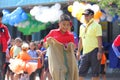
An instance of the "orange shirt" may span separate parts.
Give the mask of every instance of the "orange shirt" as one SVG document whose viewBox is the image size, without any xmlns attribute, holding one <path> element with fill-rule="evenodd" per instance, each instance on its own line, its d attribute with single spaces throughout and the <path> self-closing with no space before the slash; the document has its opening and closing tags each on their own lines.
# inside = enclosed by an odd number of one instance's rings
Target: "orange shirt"
<svg viewBox="0 0 120 80">
<path fill-rule="evenodd" d="M 13 57 L 13 53 L 14 47 L 13 45 L 10 50 L 10 57 L 12 58 Z"/>
<path fill-rule="evenodd" d="M 32 59 L 31 56 L 26 52 L 28 51 L 21 51 L 16 58 L 20 59 L 24 61 L 28 61 Z"/>
<path fill-rule="evenodd" d="M 42 63 L 40 59 L 38 59 L 38 69 L 42 67 Z"/>
<path fill-rule="evenodd" d="M 105 54 L 103 53 L 102 55 L 101 64 L 106 64 L 107 59 L 106 58 Z"/>
</svg>

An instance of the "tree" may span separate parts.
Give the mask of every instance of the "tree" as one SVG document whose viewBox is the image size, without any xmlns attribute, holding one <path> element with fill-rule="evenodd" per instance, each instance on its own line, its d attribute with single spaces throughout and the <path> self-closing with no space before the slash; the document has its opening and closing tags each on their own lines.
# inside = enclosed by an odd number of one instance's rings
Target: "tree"
<svg viewBox="0 0 120 80">
<path fill-rule="evenodd" d="M 88 2 L 92 4 L 98 4 L 99 5 L 101 9 L 103 9 L 107 8 L 108 9 L 108 13 L 112 15 L 112 16 L 116 14 L 118 14 L 120 17 L 120 0 L 76 0 L 74 1 L 84 2 Z"/>
</svg>

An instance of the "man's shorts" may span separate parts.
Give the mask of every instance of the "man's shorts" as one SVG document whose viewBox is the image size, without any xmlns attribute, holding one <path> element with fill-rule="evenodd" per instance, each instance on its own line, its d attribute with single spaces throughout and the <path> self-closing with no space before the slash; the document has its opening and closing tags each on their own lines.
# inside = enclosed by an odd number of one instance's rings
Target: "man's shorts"
<svg viewBox="0 0 120 80">
<path fill-rule="evenodd" d="M 79 68 L 79 76 L 84 77 L 87 75 L 89 68 L 91 68 L 92 73 L 91 71 L 92 75 L 92 77 L 98 77 L 100 72 L 100 60 L 97 59 L 98 48 L 96 48 L 90 52 L 86 54 L 81 57 L 81 62 Z"/>
</svg>

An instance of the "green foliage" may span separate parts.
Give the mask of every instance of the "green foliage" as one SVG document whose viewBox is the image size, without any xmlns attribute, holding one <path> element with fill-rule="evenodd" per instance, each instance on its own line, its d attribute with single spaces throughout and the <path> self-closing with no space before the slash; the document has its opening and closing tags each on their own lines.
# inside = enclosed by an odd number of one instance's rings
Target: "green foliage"
<svg viewBox="0 0 120 80">
<path fill-rule="evenodd" d="M 108 13 L 112 15 L 116 14 L 116 12 L 119 16 L 120 14 L 120 0 L 74 0 L 76 1 L 83 2 L 81 1 L 92 3 L 96 3 L 101 7 L 99 8 L 103 9 L 107 8 L 108 9 Z"/>
</svg>

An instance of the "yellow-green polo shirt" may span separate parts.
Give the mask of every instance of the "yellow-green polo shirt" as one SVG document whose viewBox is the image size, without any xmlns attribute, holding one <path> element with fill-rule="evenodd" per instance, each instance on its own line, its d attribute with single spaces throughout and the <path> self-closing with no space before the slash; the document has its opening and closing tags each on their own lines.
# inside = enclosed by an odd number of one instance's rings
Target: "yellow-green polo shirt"
<svg viewBox="0 0 120 80">
<path fill-rule="evenodd" d="M 83 54 L 85 54 L 91 52 L 92 50 L 98 47 L 98 43 L 97 36 L 102 36 L 102 30 L 101 25 L 94 21 L 88 26 L 86 33 L 85 30 L 87 28 L 83 25 L 80 26 L 80 36 L 78 36 L 82 38 Z"/>
</svg>

